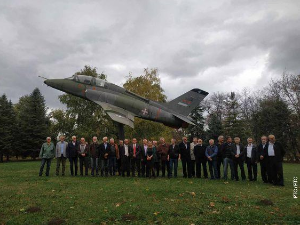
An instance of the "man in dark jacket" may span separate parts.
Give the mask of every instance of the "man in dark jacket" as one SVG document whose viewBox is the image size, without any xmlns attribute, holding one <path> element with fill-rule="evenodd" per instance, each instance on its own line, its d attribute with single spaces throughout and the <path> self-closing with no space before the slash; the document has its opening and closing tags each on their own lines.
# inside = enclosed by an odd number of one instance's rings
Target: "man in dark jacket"
<svg viewBox="0 0 300 225">
<path fill-rule="evenodd" d="M 239 180 L 238 171 L 238 167 L 240 167 L 242 180 L 244 180 L 246 179 L 244 167 L 244 148 L 242 144 L 240 143 L 240 139 L 239 137 L 235 137 L 234 140 L 233 149 L 234 155 L 233 160 L 234 168 L 235 178 L 237 182 Z"/>
<path fill-rule="evenodd" d="M 130 153 L 132 150 L 130 145 L 129 144 L 129 140 L 125 138 L 123 146 L 120 146 L 119 151 L 121 159 L 122 169 L 122 176 L 125 177 L 125 172 L 127 173 L 127 177 L 130 177 Z"/>
<path fill-rule="evenodd" d="M 172 177 L 173 167 L 174 169 L 174 177 L 177 178 L 178 158 L 179 160 L 180 156 L 180 150 L 178 145 L 176 145 L 176 139 L 172 138 L 174 139 L 171 139 L 171 145 L 169 145 L 168 156 L 168 160 L 170 163 L 170 165 L 168 177 L 170 178 Z"/>
<path fill-rule="evenodd" d="M 100 152 L 99 148 L 99 144 L 96 136 L 94 136 L 92 140 L 92 142 L 90 146 L 89 153 L 91 160 L 91 175 L 94 176 L 94 172 L 96 169 L 96 176 L 100 175 L 99 174 L 99 152 Z"/>
<path fill-rule="evenodd" d="M 224 174 L 223 178 L 226 180 L 227 180 L 228 164 L 230 165 L 231 175 L 231 180 L 234 180 L 234 170 L 233 159 L 234 155 L 233 148 L 232 139 L 229 135 L 227 138 L 227 141 L 223 146 L 222 152 L 224 160 L 223 159 L 224 170 Z"/>
<path fill-rule="evenodd" d="M 223 164 L 223 155 L 224 139 L 224 135 L 223 137 L 222 135 L 218 137 L 218 141 L 217 145 L 216 145 L 218 149 L 217 160 L 217 166 L 218 178 L 220 178 L 221 174 L 221 164 Z M 223 166 L 224 168 L 224 165 Z"/>
<path fill-rule="evenodd" d="M 166 144 L 165 140 L 162 136 L 162 138 L 160 138 L 160 145 L 158 147 L 157 151 L 158 153 L 161 157 L 161 165 L 162 173 L 162 177 L 165 177 L 166 170 L 167 168 L 167 176 L 169 173 L 169 161 L 167 160 L 168 156 L 169 147 L 168 144 Z"/>
<path fill-rule="evenodd" d="M 267 157 L 268 171 L 268 176 L 269 182 L 275 184 L 273 185 L 277 185 L 284 186 L 283 169 L 282 163 L 284 155 L 285 155 L 285 151 L 282 145 L 278 142 L 277 143 L 274 135 L 269 135 L 268 149 L 267 150 L 265 156 Z"/>
<path fill-rule="evenodd" d="M 77 142 L 76 137 L 77 136 L 72 136 L 72 141 L 68 143 L 67 148 L 67 158 L 69 159 L 70 163 L 70 168 L 71 176 L 73 176 L 74 175 L 73 166 L 74 164 L 75 169 L 75 176 L 77 176 L 78 164 L 77 166 L 78 158 L 79 146 L 79 142 Z"/>
<path fill-rule="evenodd" d="M 118 175 L 121 176 L 122 174 L 122 160 L 121 153 L 121 149 L 124 148 L 124 142 L 123 140 L 119 140 L 118 148 L 119 150 L 119 156 L 120 156 L 118 160 L 117 158 L 117 165 Z"/>
<path fill-rule="evenodd" d="M 183 140 L 179 145 L 180 152 L 182 164 L 183 173 L 183 177 L 186 178 L 192 178 L 191 163 L 190 145 L 190 144 L 191 143 L 187 142 L 187 137 L 183 137 L 182 140 Z"/>
<path fill-rule="evenodd" d="M 258 146 L 257 148 L 257 152 L 259 157 L 260 166 L 261 170 L 261 176 L 264 183 L 268 183 L 267 166 L 267 161 L 266 157 L 264 157 L 268 148 L 267 138 L 266 136 L 262 136 L 261 138 L 261 142 Z"/>
<path fill-rule="evenodd" d="M 141 169 L 142 177 L 145 177 L 146 172 L 147 156 L 147 150 L 148 146 L 147 143 L 148 143 L 147 139 L 143 139 L 143 145 L 141 147 L 141 151 L 140 155 L 141 161 Z"/>
<path fill-rule="evenodd" d="M 104 172 L 106 177 L 108 176 L 108 157 L 110 150 L 110 144 L 108 142 L 108 138 L 106 137 L 103 138 L 103 143 L 100 144 L 100 157 L 101 171 L 101 176 L 104 176 Z"/>
<path fill-rule="evenodd" d="M 252 143 L 253 141 L 253 139 L 249 137 L 247 140 L 248 143 L 247 146 L 244 147 L 244 152 L 247 166 L 248 172 L 248 179 L 251 181 L 256 181 L 257 179 L 257 162 L 258 158 L 257 151 L 257 147 Z"/>
<path fill-rule="evenodd" d="M 109 150 L 110 150 L 108 154 L 108 162 L 109 172 L 111 176 L 115 176 L 117 169 L 117 160 L 119 157 L 119 149 L 117 143 L 116 145 L 113 138 L 111 138 L 110 141 L 110 146 Z"/>
<path fill-rule="evenodd" d="M 139 177 L 140 177 L 141 157 L 141 147 L 138 143 L 137 145 L 137 140 L 138 139 L 134 138 L 132 140 L 132 145 L 130 149 L 131 150 L 130 154 L 131 168 L 132 173 L 132 177 L 135 177 L 135 171 L 137 171 L 138 178 Z"/>
<path fill-rule="evenodd" d="M 197 178 L 201 178 L 201 165 L 202 165 L 204 176 L 204 178 L 208 178 L 207 165 L 207 158 L 205 154 L 206 148 L 207 147 L 203 145 L 203 143 L 202 139 L 198 139 L 197 143 L 198 144 L 194 146 L 194 153 L 196 164 L 196 176 Z"/>
</svg>

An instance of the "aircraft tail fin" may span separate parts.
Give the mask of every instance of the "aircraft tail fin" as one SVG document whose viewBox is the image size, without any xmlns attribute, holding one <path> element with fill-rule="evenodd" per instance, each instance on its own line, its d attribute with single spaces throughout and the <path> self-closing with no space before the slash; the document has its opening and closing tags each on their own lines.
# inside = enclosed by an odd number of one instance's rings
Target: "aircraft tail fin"
<svg viewBox="0 0 300 225">
<path fill-rule="evenodd" d="M 171 101 L 167 103 L 167 107 L 182 115 L 187 116 L 189 115 L 194 108 L 198 107 L 200 103 L 209 93 L 200 89 L 196 88 L 195 88 L 178 97 Z"/>
</svg>

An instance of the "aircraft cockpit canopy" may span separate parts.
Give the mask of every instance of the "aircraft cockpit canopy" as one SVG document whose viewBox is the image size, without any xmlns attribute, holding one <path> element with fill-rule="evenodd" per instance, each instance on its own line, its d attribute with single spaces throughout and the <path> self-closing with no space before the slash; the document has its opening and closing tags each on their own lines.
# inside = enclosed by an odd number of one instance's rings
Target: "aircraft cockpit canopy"
<svg viewBox="0 0 300 225">
<path fill-rule="evenodd" d="M 84 75 L 74 75 L 71 77 L 66 79 L 70 79 L 80 83 L 82 83 L 94 86 L 105 87 L 106 82 L 105 80 L 93 77 Z"/>
</svg>

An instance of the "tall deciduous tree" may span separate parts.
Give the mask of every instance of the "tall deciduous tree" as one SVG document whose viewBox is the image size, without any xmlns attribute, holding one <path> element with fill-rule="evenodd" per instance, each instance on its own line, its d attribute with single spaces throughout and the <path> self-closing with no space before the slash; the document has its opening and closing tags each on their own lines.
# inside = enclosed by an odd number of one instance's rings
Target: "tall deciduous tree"
<svg viewBox="0 0 300 225">
<path fill-rule="evenodd" d="M 139 76 L 135 78 L 130 74 L 127 80 L 123 86 L 126 89 L 130 91 L 148 99 L 160 102 L 166 102 L 166 96 L 161 86 L 160 80 L 157 69 L 150 69 L 146 68 L 148 69 L 144 69 L 144 74 Z M 134 137 L 140 139 L 144 138 L 157 139 L 162 136 L 169 140 L 172 136 L 172 129 L 167 127 L 162 124 L 141 119 L 135 118 L 134 124 L 136 128 L 132 129 L 128 127 L 125 127 L 125 136 L 129 138 L 133 138 Z"/>
</svg>

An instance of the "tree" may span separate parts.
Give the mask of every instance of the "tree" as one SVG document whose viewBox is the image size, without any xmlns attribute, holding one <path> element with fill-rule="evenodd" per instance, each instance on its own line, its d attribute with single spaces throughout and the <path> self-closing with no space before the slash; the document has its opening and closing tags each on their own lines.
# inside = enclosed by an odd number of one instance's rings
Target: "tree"
<svg viewBox="0 0 300 225">
<path fill-rule="evenodd" d="M 137 94 L 148 99 L 160 102 L 166 102 L 166 97 L 160 83 L 160 80 L 157 69 L 149 69 L 144 69 L 144 74 L 139 76 L 135 78 L 130 74 L 127 80 L 123 86 L 127 90 Z M 154 140 L 154 139 L 158 140 L 160 137 L 164 136 L 167 140 L 172 138 L 172 129 L 167 127 L 162 124 L 141 119 L 135 118 L 134 124 L 135 128 L 133 129 L 125 126 L 125 136 L 129 138 L 133 138 L 134 137 L 138 139 L 148 138 Z"/>
<path fill-rule="evenodd" d="M 257 139 L 258 138 L 263 135 L 267 135 L 271 134 L 275 135 L 276 139 L 283 144 L 283 145 L 287 150 L 287 155 L 294 155 L 296 150 L 293 145 L 291 137 L 295 137 L 291 128 L 291 112 L 286 103 L 282 99 L 278 98 L 269 98 L 267 99 L 262 99 L 260 102 L 259 109 L 254 115 L 253 121 L 255 124 L 255 129 L 253 132 L 257 135 Z"/>
<path fill-rule="evenodd" d="M 26 157 L 26 156 L 31 155 L 32 158 L 36 158 L 39 149 L 47 136 L 49 136 L 49 127 L 50 121 L 46 114 L 47 108 L 45 104 L 45 100 L 38 88 L 35 88 L 29 96 L 25 96 L 21 97 L 18 103 L 15 108 L 17 116 L 17 121 L 19 132 L 17 132 L 16 143 L 17 147 L 15 152 L 21 152 L 22 155 Z"/>
<path fill-rule="evenodd" d="M 88 138 L 92 138 L 94 136 L 105 136 L 110 135 L 116 137 L 117 130 L 116 126 L 110 118 L 106 114 L 100 106 L 93 102 L 83 99 L 77 97 L 69 94 L 64 94 L 59 96 L 59 101 L 65 105 L 68 109 L 64 110 L 59 109 L 53 110 L 50 114 L 52 122 L 51 130 L 56 138 L 60 134 L 65 134 L 67 138 L 71 138 L 72 135 L 76 135 L 81 137 L 85 137 L 88 142 Z M 102 79 L 106 79 L 106 75 L 102 73 L 100 75 L 97 71 L 97 68 L 86 65 L 83 69 L 75 73 L 77 75 L 85 75 L 95 77 Z"/>
<path fill-rule="evenodd" d="M 247 128 L 242 119 L 241 120 L 240 104 L 238 100 L 238 96 L 233 92 L 231 92 L 225 101 L 225 112 L 223 126 L 225 134 L 230 136 L 232 137 L 236 137 L 236 136 L 240 137 L 241 141 L 244 141 L 247 137 L 245 130 Z"/>
<path fill-rule="evenodd" d="M 192 120 L 195 125 L 189 125 L 187 129 L 187 133 L 189 134 L 191 138 L 196 137 L 200 138 L 204 140 L 205 140 L 205 136 L 204 127 L 205 120 L 203 115 L 204 109 L 202 106 L 199 106 L 192 110 L 190 116 Z"/>
<path fill-rule="evenodd" d="M 0 130 L 0 162 L 3 162 L 3 157 L 6 156 L 8 162 L 10 156 L 13 152 L 13 145 L 16 121 L 15 120 L 15 114 L 13 108 L 12 102 L 8 100 L 5 94 L 3 94 L 0 99 L 0 125 L 1 123 Z"/>
<path fill-rule="evenodd" d="M 223 131 L 222 122 L 219 117 L 216 113 L 215 113 L 208 116 L 208 131 L 207 129 L 206 134 L 207 140 L 205 141 L 208 141 L 208 139 L 214 139 L 217 144 L 218 137 L 223 134 Z"/>
</svg>

